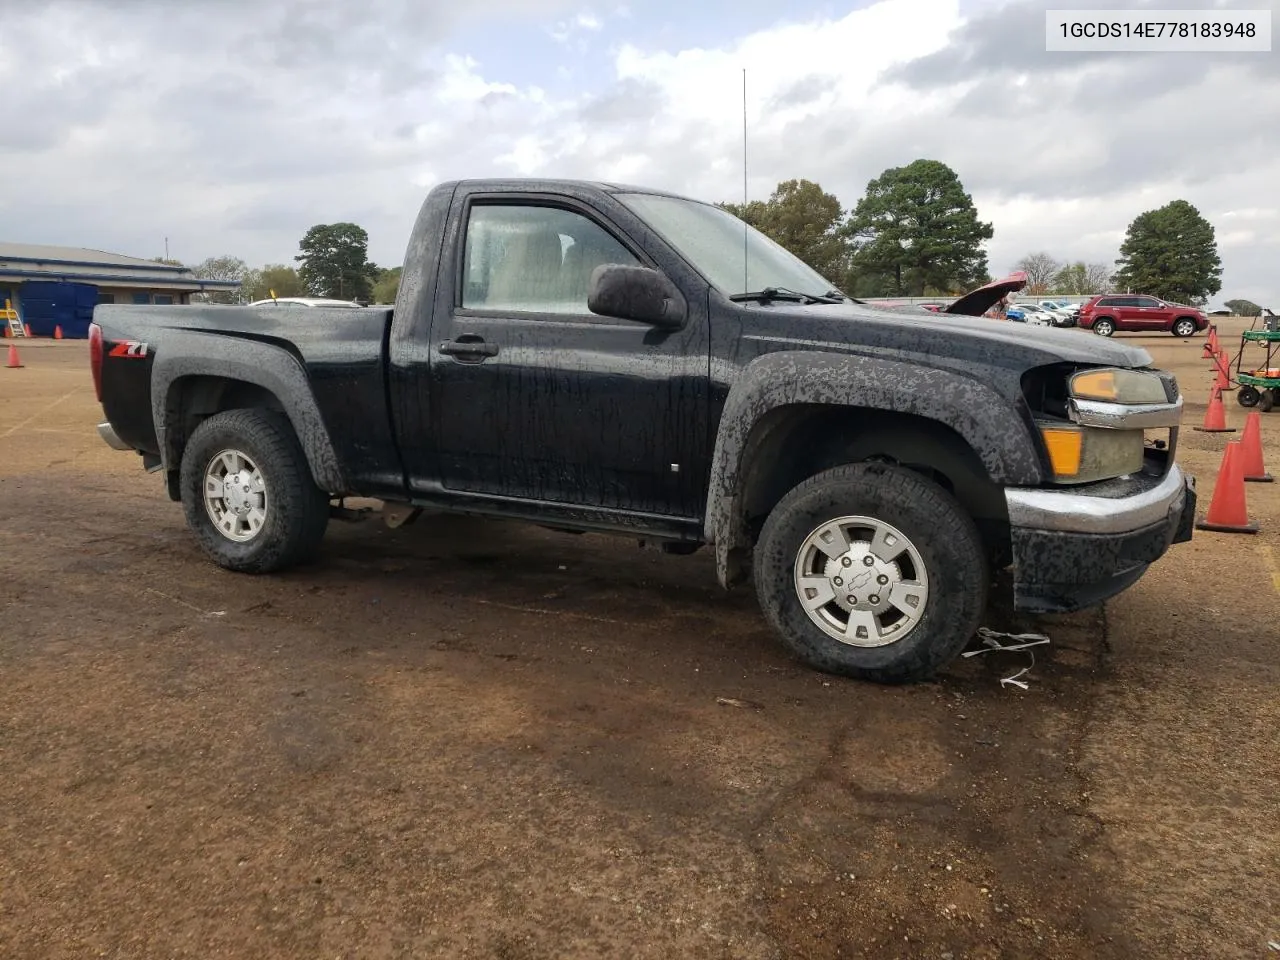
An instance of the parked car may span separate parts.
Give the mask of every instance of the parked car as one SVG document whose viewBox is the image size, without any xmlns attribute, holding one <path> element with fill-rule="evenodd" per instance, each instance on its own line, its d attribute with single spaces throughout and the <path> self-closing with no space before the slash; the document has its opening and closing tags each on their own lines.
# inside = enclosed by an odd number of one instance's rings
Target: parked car
<svg viewBox="0 0 1280 960">
<path fill-rule="evenodd" d="M 1038 326 L 1055 326 L 1055 316 L 1031 303 L 1014 303 L 1009 306 L 1006 312 L 1006 319 Z"/>
<path fill-rule="evenodd" d="M 1054 325 L 1060 327 L 1071 327 L 1076 326 L 1079 312 L 1079 307 L 1066 301 L 1052 300 L 1040 300 L 1037 305 L 1054 317 Z"/>
<path fill-rule="evenodd" d="M 709 545 L 722 586 L 753 581 L 763 615 L 794 654 L 815 668 L 895 684 L 928 677 L 960 654 L 984 617 L 994 570 L 1012 567 L 1013 605 L 1034 613 L 1094 606 L 1133 584 L 1169 547 L 1192 538 L 1197 490 L 1173 457 L 1183 402 L 1173 376 L 1153 369 L 1146 350 L 982 319 L 1005 283 L 969 293 L 940 313 L 876 309 L 852 301 L 795 256 L 717 206 L 656 191 L 588 182 L 506 179 L 446 182 L 429 192 L 413 225 L 396 306 L 334 312 L 319 325 L 301 308 L 97 306 L 90 332 L 89 369 L 106 417 L 98 432 L 115 449 L 136 451 L 182 508 L 195 542 L 222 568 L 255 575 L 282 570 L 314 557 L 331 518 L 350 519 L 343 496 L 380 499 L 386 523 L 399 527 L 426 508 L 531 521 L 560 530 L 612 532 L 678 555 Z M 1144 433 L 1164 430 L 1168 442 L 1147 444 Z M 564 575 L 609 576 L 595 567 Z"/>
<path fill-rule="evenodd" d="M 1107 338 L 1119 331 L 1148 332 L 1169 332 L 1178 337 L 1189 337 L 1207 328 L 1209 321 L 1205 313 L 1197 308 L 1165 301 L 1147 295 L 1102 295 L 1091 298 L 1080 310 L 1079 325 Z"/>
<path fill-rule="evenodd" d="M 252 307 L 271 306 L 298 306 L 320 308 L 361 308 L 361 304 L 356 302 L 325 298 L 303 297 L 282 297 L 257 300 L 247 305 Z"/>
</svg>

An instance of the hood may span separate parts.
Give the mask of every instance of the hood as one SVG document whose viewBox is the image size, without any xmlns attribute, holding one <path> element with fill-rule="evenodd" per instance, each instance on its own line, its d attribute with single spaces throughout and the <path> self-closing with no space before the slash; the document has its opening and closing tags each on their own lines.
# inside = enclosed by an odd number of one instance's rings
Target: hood
<svg viewBox="0 0 1280 960">
<path fill-rule="evenodd" d="M 989 364 L 1027 368 L 1061 362 L 1080 364 L 1141 367 L 1153 364 L 1148 351 L 1106 338 L 1082 334 L 1076 330 L 1008 323 L 976 316 L 936 313 L 917 308 L 885 309 L 852 302 L 803 305 L 775 302 L 769 305 L 743 304 L 752 318 L 744 332 L 751 337 L 778 342 L 794 348 L 822 348 L 824 343 L 837 350 L 852 350 L 869 355 L 881 354 L 914 355 L 927 365 L 950 360 L 948 365 Z"/>
<path fill-rule="evenodd" d="M 1002 279 L 968 292 L 948 306 L 944 312 L 952 314 L 960 314 L 980 317 L 1002 298 L 1010 293 L 1024 289 L 1027 283 L 1027 273 L 1018 271 Z"/>
<path fill-rule="evenodd" d="M 1007 294 L 1023 289 L 1028 281 L 1026 272 L 1018 271 L 1002 279 L 968 292 L 944 307 L 928 306 L 909 303 L 886 302 L 864 303 L 866 307 L 898 313 L 915 314 L 921 312 L 976 316 L 980 317 Z"/>
</svg>

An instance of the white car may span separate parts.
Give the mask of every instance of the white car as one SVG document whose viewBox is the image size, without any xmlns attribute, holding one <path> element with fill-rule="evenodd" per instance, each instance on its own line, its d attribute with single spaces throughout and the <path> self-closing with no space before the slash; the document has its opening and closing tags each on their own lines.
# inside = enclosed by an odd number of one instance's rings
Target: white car
<svg viewBox="0 0 1280 960">
<path fill-rule="evenodd" d="M 306 297 L 282 297 L 273 299 L 269 298 L 252 302 L 247 305 L 253 307 L 278 305 L 329 308 L 349 308 L 358 309 L 362 306 L 356 302 L 333 299 Z"/>
<path fill-rule="evenodd" d="M 1058 300 L 1040 300 L 1036 306 L 1058 318 L 1057 326 L 1067 325 L 1078 317 L 1079 307 L 1066 301 Z"/>
<path fill-rule="evenodd" d="M 1030 325 L 1055 326 L 1054 315 L 1032 303 L 1015 302 L 1008 305 L 1010 310 L 1015 309 L 1021 313 L 1024 322 Z"/>
</svg>

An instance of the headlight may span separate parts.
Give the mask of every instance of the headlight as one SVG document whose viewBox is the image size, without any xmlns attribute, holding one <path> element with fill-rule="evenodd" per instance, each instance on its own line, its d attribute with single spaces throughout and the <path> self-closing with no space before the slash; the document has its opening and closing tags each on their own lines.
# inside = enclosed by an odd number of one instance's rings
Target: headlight
<svg viewBox="0 0 1280 960">
<path fill-rule="evenodd" d="M 1065 365 L 1050 365 L 1029 371 L 1023 378 L 1023 394 L 1030 408 L 1049 469 L 1047 479 L 1056 484 L 1084 484 L 1142 472 L 1149 467 L 1148 430 L 1169 430 L 1164 448 L 1172 458 L 1184 403 L 1170 374 L 1150 369 L 1112 368 L 1063 369 Z"/>
<path fill-rule="evenodd" d="M 1129 404 L 1162 404 L 1169 403 L 1162 380 L 1149 372 L 1117 368 L 1089 370 L 1076 373 L 1071 377 L 1068 389 L 1071 397 L 1078 399 Z"/>
<path fill-rule="evenodd" d="M 1087 483 L 1138 472 L 1142 469 L 1145 449 L 1143 431 L 1088 427 L 1058 422 L 1038 422 L 1038 426 L 1051 465 L 1054 483 Z"/>
</svg>

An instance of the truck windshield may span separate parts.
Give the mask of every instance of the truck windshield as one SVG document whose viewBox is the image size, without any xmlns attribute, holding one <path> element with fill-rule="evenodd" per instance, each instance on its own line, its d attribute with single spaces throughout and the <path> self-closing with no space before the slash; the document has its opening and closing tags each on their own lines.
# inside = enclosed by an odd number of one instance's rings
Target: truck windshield
<svg viewBox="0 0 1280 960">
<path fill-rule="evenodd" d="M 619 199 L 643 219 L 686 258 L 710 283 L 728 297 L 773 288 L 798 291 L 818 297 L 833 291 L 834 285 L 780 245 L 729 212 L 710 204 L 661 195 L 628 193 L 617 195 Z"/>
</svg>

